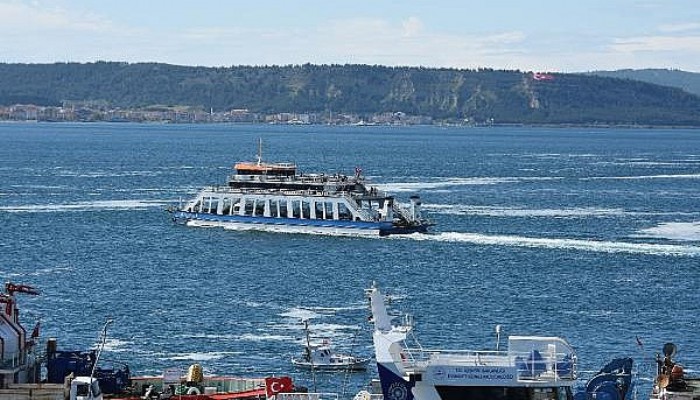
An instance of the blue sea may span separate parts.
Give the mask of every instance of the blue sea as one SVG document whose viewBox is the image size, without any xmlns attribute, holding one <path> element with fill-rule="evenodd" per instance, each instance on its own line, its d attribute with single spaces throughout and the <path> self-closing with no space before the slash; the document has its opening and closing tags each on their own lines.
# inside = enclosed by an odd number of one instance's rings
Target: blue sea
<svg viewBox="0 0 700 400">
<path fill-rule="evenodd" d="M 392 309 L 415 316 L 416 335 L 425 348 L 495 349 L 495 325 L 502 325 L 502 335 L 553 335 L 565 337 L 577 350 L 582 379 L 614 356 L 631 356 L 637 361 L 639 397 L 646 398 L 655 370 L 654 357 L 667 341 L 678 344 L 677 361 L 700 372 L 700 131 L 679 129 L 370 127 L 27 123 L 0 125 L 0 279 L 36 286 L 42 295 L 20 297 L 21 317 L 29 331 L 39 319 L 43 338 L 56 337 L 60 349 L 94 349 L 106 318 L 111 318 L 103 359 L 107 363 L 127 362 L 135 375 L 153 375 L 199 362 L 209 374 L 246 376 L 289 375 L 300 385 L 315 389 L 311 374 L 293 369 L 289 359 L 302 351 L 304 318 L 309 320 L 313 337 L 330 339 L 337 349 L 368 356 L 373 354 L 364 289 L 375 282 L 392 296 Z M 383 238 L 341 237 L 185 227 L 173 224 L 164 209 L 192 197 L 202 185 L 224 184 L 235 162 L 256 159 L 258 138 L 262 140 L 264 160 L 295 162 L 302 172 L 352 173 L 357 166 L 378 186 L 405 200 L 419 193 L 426 213 L 436 224 L 431 234 Z M 364 374 L 316 374 L 316 391 L 345 392 L 350 397 L 377 375 L 374 366 Z"/>
</svg>

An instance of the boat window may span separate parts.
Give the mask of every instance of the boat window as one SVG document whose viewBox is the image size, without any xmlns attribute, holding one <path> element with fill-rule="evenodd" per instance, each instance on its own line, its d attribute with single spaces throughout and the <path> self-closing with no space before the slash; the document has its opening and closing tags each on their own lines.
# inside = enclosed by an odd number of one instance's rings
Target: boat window
<svg viewBox="0 0 700 400">
<path fill-rule="evenodd" d="M 248 216 L 252 216 L 253 214 L 254 200 L 252 199 L 246 199 L 245 202 L 245 215 Z"/>
<path fill-rule="evenodd" d="M 301 210 L 300 209 L 301 205 L 299 200 L 296 200 L 292 201 L 292 217 L 295 218 L 300 218 L 301 214 Z"/>
<path fill-rule="evenodd" d="M 325 211 L 326 219 L 334 219 L 333 208 L 333 202 L 326 202 L 324 203 L 325 207 Z"/>
<path fill-rule="evenodd" d="M 257 201 L 255 207 L 255 211 L 254 215 L 257 216 L 263 216 L 264 214 L 264 210 L 265 202 L 263 201 Z"/>
<path fill-rule="evenodd" d="M 286 200 L 280 200 L 279 203 L 279 216 L 283 218 L 287 218 L 288 217 L 287 202 Z"/>
<path fill-rule="evenodd" d="M 214 214 L 217 212 L 218 206 L 218 199 L 216 198 L 210 198 L 208 210 L 209 213 Z"/>
<path fill-rule="evenodd" d="M 338 216 L 340 220 L 352 220 L 352 214 L 345 204 L 341 203 L 338 203 Z"/>
<path fill-rule="evenodd" d="M 232 206 L 231 215 L 238 214 L 240 210 L 241 199 L 239 198 L 234 198 L 232 202 Z"/>
<path fill-rule="evenodd" d="M 315 215 L 316 219 L 324 219 L 324 215 L 323 212 L 324 210 L 323 203 L 319 202 L 315 202 L 314 205 L 315 211 Z"/>
<path fill-rule="evenodd" d="M 302 218 L 306 219 L 310 219 L 311 218 L 310 211 L 310 205 L 309 201 L 305 200 L 304 199 L 301 203 Z"/>
<path fill-rule="evenodd" d="M 224 215 L 226 215 L 230 214 L 231 206 L 231 199 L 229 198 L 224 198 L 222 204 L 222 212 L 220 212 Z"/>
<path fill-rule="evenodd" d="M 270 208 L 270 217 L 276 218 L 277 216 L 278 218 L 278 213 L 279 201 L 277 200 L 270 200 L 269 204 Z"/>
</svg>

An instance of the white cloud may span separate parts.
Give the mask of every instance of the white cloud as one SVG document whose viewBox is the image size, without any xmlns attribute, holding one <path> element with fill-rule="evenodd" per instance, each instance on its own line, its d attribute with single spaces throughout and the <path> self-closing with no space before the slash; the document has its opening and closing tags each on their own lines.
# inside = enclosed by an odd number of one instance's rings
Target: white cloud
<svg viewBox="0 0 700 400">
<path fill-rule="evenodd" d="M 7 34 L 12 34 L 32 32 L 68 31 L 91 32 L 103 31 L 111 28 L 111 22 L 95 15 L 86 13 L 78 14 L 59 8 L 51 8 L 35 2 L 28 3 L 12 1 L 14 2 L 0 2 L 0 32 Z"/>
<path fill-rule="evenodd" d="M 615 39 L 613 44 L 610 46 L 612 50 L 625 53 L 646 52 L 689 52 L 696 53 L 697 56 L 700 56 L 700 36 L 643 36 L 645 37 L 621 38 Z"/>
<path fill-rule="evenodd" d="M 415 17 L 411 17 L 401 22 L 404 32 L 404 36 L 406 37 L 419 36 L 423 30 L 423 23 L 419 18 Z"/>
<path fill-rule="evenodd" d="M 658 31 L 666 33 L 673 33 L 693 31 L 700 31 L 700 23 L 696 23 L 692 22 L 693 23 L 686 23 L 668 24 L 659 26 Z"/>
</svg>

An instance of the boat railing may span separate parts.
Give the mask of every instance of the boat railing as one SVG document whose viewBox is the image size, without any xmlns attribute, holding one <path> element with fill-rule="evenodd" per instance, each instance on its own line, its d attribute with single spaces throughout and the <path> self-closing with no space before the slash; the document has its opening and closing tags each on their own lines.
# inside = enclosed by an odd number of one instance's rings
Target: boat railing
<svg viewBox="0 0 700 400">
<path fill-rule="evenodd" d="M 231 188 L 227 186 L 221 186 L 217 185 L 208 187 L 206 191 L 214 193 L 248 195 L 259 195 L 274 196 L 275 193 L 285 196 L 325 197 L 331 197 L 340 195 L 348 199 L 352 199 L 353 204 L 357 202 L 349 196 L 348 192 L 335 192 L 316 190 L 301 190 L 279 189 L 242 188 Z"/>
<path fill-rule="evenodd" d="M 407 370 L 424 370 L 431 365 L 463 366 L 467 365 L 488 367 L 505 366 L 516 369 L 518 380 L 529 381 L 543 381 L 576 380 L 576 358 L 575 354 L 568 344 L 564 347 L 561 342 L 535 342 L 527 349 L 515 350 L 511 348 L 507 351 L 441 350 L 411 349 L 406 347 L 400 355 L 402 367 Z"/>
</svg>

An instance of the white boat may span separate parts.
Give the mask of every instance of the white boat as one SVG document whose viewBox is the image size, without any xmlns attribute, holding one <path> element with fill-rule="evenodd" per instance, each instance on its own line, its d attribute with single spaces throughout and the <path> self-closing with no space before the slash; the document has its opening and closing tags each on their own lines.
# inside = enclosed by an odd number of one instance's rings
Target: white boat
<svg viewBox="0 0 700 400">
<path fill-rule="evenodd" d="M 328 339 L 324 339 L 321 343 L 312 343 L 310 337 L 307 320 L 305 323 L 306 341 L 303 354 L 299 357 L 292 358 L 292 364 L 300 368 L 314 370 L 339 371 L 362 371 L 366 369 L 369 359 L 346 354 L 342 354 L 334 352 Z"/>
<path fill-rule="evenodd" d="M 402 205 L 396 202 L 393 196 L 371 185 L 364 177 L 360 168 L 356 168 L 354 176 L 338 174 L 301 174 L 294 163 L 263 163 L 260 144 L 257 162 L 241 162 L 234 165 L 235 174 L 230 176 L 225 186 L 212 186 L 205 188 L 183 206 L 171 211 L 174 221 L 194 226 L 216 226 L 232 229 L 252 229 L 269 231 L 307 233 L 323 233 L 341 235 L 381 235 L 420 233 L 426 232 L 431 223 L 421 215 L 421 202 L 419 196 L 412 196 L 409 204 Z"/>
<path fill-rule="evenodd" d="M 691 376 L 687 374 L 683 366 L 675 362 L 673 359 L 677 351 L 676 345 L 672 343 L 666 343 L 663 348 L 664 357 L 657 356 L 657 374 L 649 400 L 696 400 L 700 399 L 700 376 Z"/>
<path fill-rule="evenodd" d="M 391 400 L 441 400 L 464 399 L 515 400 L 571 400 L 573 396 L 572 388 L 576 382 L 576 355 L 574 350 L 564 339 L 556 337 L 522 336 L 509 336 L 507 350 L 484 351 L 467 350 L 463 351 L 429 350 L 417 344 L 412 346 L 407 342 L 413 326 L 408 318 L 404 324 L 397 326 L 392 325 L 382 294 L 375 285 L 365 291 L 370 300 L 374 329 L 373 336 L 378 372 L 384 399 Z"/>
</svg>

